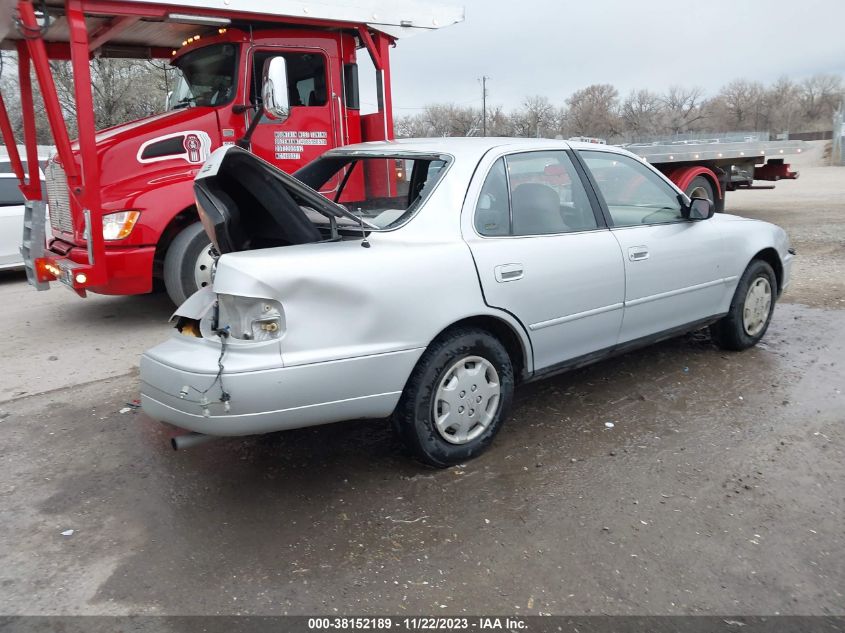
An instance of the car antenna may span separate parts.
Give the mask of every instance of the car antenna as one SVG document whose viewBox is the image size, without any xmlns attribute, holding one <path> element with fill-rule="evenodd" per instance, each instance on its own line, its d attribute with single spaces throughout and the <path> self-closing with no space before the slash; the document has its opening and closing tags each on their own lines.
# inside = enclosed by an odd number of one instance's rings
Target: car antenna
<svg viewBox="0 0 845 633">
<path fill-rule="evenodd" d="M 361 246 L 365 248 L 370 248 L 370 243 L 368 242 L 367 235 L 365 229 L 364 219 L 361 214 L 361 210 L 362 209 L 358 208 L 359 213 L 358 217 L 360 225 L 362 236 L 362 241 Z"/>
</svg>

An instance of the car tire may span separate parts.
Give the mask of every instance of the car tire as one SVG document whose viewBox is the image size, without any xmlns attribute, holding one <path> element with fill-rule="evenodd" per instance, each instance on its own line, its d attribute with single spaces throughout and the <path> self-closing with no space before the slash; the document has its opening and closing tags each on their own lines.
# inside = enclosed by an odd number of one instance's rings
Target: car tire
<svg viewBox="0 0 845 633">
<path fill-rule="evenodd" d="M 767 262 L 760 260 L 753 260 L 746 269 L 737 286 L 727 315 L 710 327 L 712 340 L 722 349 L 737 351 L 745 350 L 757 344 L 766 333 L 773 313 L 777 295 L 777 280 L 773 269 Z"/>
<path fill-rule="evenodd" d="M 211 243 L 200 222 L 196 222 L 183 229 L 172 241 L 165 255 L 163 270 L 164 284 L 170 298 L 177 307 L 201 287 L 210 284 L 211 265 L 213 260 L 210 253 Z"/>
<path fill-rule="evenodd" d="M 715 204 L 716 204 L 715 193 L 712 185 L 709 179 L 703 176 L 696 176 L 690 183 L 686 189 L 686 195 L 691 198 L 692 198 L 694 194 L 698 197 L 705 197 Z"/>
<path fill-rule="evenodd" d="M 513 364 L 506 350 L 499 340 L 485 330 L 458 328 L 441 335 L 428 347 L 411 374 L 391 419 L 394 430 L 407 449 L 421 461 L 433 467 L 445 468 L 478 456 L 487 449 L 503 424 L 512 403 L 514 384 Z M 455 404 L 453 409 L 447 400 Z"/>
</svg>

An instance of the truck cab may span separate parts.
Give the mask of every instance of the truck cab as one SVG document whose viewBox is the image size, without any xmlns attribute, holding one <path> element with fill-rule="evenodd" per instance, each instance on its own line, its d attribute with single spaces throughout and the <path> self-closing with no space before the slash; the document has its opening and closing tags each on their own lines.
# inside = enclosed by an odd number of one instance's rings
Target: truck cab
<svg viewBox="0 0 845 633">
<path fill-rule="evenodd" d="M 172 300 L 178 304 L 210 281 L 211 257 L 207 241 L 202 236 L 193 199 L 192 180 L 211 151 L 223 145 L 238 144 L 291 173 L 330 148 L 362 141 L 358 88 L 355 38 L 351 34 L 272 30 L 247 32 L 236 28 L 222 28 L 212 36 L 194 36 L 172 54 L 172 84 L 164 113 L 101 131 L 96 137 L 100 179 L 105 255 L 110 273 L 103 284 L 87 286 L 86 290 L 106 294 L 137 294 L 151 291 L 155 279 L 162 279 Z M 68 212 L 51 216 L 49 251 L 82 263 L 88 258 L 84 223 L 74 225 L 62 181 L 62 167 L 58 159 L 47 171 L 48 203 Z M 285 120 L 271 119 L 262 113 L 259 98 L 264 66 L 277 56 L 284 60 L 287 71 L 289 114 Z"/>
<path fill-rule="evenodd" d="M 330 149 L 350 143 L 393 139 L 389 50 L 400 36 L 462 21 L 464 10 L 399 2 L 373 13 L 371 4 L 323 1 L 273 9 L 268 3 L 247 0 L 232 10 L 227 0 L 182 4 L 182 0 L 114 3 L 99 0 L 48 2 L 38 17 L 31 1 L 18 1 L 19 27 L 42 37 L 10 33 L 21 59 L 21 86 L 26 136 L 27 108 L 34 119 L 26 80 L 31 62 L 41 86 L 58 153 L 47 166 L 44 192 L 26 183 L 21 169 L 15 169 L 28 199 L 50 204 L 50 226 L 45 228 L 46 249 L 39 253 L 37 226 L 25 228 L 29 246 L 28 272 L 36 288 L 58 279 L 79 293 L 136 294 L 150 292 L 160 279 L 176 305 L 210 282 L 214 254 L 198 220 L 192 186 L 193 178 L 213 150 L 225 145 L 238 145 L 290 173 Z M 99 131 L 93 130 L 89 61 L 91 55 L 169 59 L 167 100 L 162 113 Z M 68 59 L 72 61 L 79 118 L 79 139 L 67 141 L 60 106 L 52 102 L 48 59 Z M 376 113 L 361 115 L 358 75 L 358 53 L 364 49 L 375 67 Z M 272 65 L 276 87 L 278 112 L 272 116 L 262 105 L 262 91 Z M 330 197 L 340 182 L 329 181 L 321 192 Z M 5 137 L 10 130 L 1 107 L 0 122 Z"/>
</svg>

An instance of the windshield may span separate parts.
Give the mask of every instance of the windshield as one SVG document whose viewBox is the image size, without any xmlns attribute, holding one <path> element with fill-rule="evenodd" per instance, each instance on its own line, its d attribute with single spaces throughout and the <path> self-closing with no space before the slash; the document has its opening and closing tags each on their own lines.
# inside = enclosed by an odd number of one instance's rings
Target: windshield
<svg viewBox="0 0 845 633">
<path fill-rule="evenodd" d="M 366 221 L 371 228 L 384 229 L 396 228 L 411 218 L 430 194 L 444 173 L 449 158 L 441 156 L 331 156 L 318 159 L 295 173 L 295 177 L 313 189 L 323 191 L 326 196 L 343 206 L 350 212 Z M 340 184 L 327 193 L 325 185 L 334 179 Z"/>
<path fill-rule="evenodd" d="M 174 62 L 178 77 L 175 88 L 168 95 L 168 110 L 192 106 L 215 106 L 227 103 L 234 97 L 236 86 L 236 72 L 237 48 L 231 44 L 221 44 L 205 47 L 188 53 Z"/>
</svg>

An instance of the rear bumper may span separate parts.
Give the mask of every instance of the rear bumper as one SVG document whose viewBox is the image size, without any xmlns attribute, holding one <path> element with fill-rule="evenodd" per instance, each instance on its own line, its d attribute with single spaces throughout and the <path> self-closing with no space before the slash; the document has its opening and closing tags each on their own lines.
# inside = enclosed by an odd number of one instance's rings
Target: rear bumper
<svg viewBox="0 0 845 633">
<path fill-rule="evenodd" d="M 175 335 L 170 340 L 146 352 L 141 358 L 141 399 L 143 410 L 151 417 L 192 431 L 219 436 L 249 435 L 310 426 L 358 418 L 382 418 L 391 414 L 398 401 L 406 381 L 423 350 L 415 349 L 298 366 L 282 367 L 280 355 L 274 367 L 267 367 L 269 358 L 267 347 L 230 346 L 223 361 L 222 383 L 231 398 L 228 413 L 220 399 L 220 382 L 214 384 L 220 347 L 210 341 Z M 207 389 L 208 405 L 203 406 L 200 392 Z M 187 386 L 187 396 L 181 395 Z"/>
<path fill-rule="evenodd" d="M 113 295 L 128 295 L 149 293 L 152 289 L 152 275 L 155 246 L 145 247 L 119 248 L 106 248 L 105 253 L 105 262 L 96 261 L 88 273 L 89 283 L 73 286 L 76 291 L 89 291 L 100 294 Z M 88 264 L 87 248 L 75 246 L 64 248 L 64 243 L 54 240 L 44 255 L 59 268 L 64 268 L 63 263 L 68 263 L 72 266 Z"/>
</svg>

